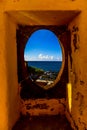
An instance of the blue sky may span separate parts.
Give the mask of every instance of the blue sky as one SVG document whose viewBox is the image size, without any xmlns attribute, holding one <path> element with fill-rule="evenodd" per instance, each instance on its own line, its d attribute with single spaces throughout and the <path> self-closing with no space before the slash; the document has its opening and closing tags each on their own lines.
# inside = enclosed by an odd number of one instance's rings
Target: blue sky
<svg viewBox="0 0 87 130">
<path fill-rule="evenodd" d="M 59 43 L 58 39 L 54 33 L 52 31 L 44 29 L 40 29 L 40 30 L 35 31 L 30 37 L 27 42 L 25 47 L 24 54 L 24 60 L 27 61 L 62 61 L 62 52 L 61 47 Z"/>
</svg>

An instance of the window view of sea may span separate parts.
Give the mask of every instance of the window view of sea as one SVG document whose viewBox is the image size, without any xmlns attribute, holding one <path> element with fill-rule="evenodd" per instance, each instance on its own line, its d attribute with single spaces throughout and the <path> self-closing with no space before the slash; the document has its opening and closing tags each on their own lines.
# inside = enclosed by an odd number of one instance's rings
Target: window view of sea
<svg viewBox="0 0 87 130">
<path fill-rule="evenodd" d="M 51 87 L 57 77 L 61 67 L 62 63 L 62 50 L 59 39 L 58 38 L 55 34 L 55 33 L 47 29 L 39 29 L 32 33 L 32 34 L 29 38 L 27 42 L 25 47 L 24 54 L 25 65 L 27 68 L 27 72 L 30 74 L 28 75 L 29 79 L 30 79 L 39 86 L 40 86 L 46 89 Z"/>
<path fill-rule="evenodd" d="M 51 88 L 50 87 L 50 85 L 52 85 L 58 74 L 58 73 L 60 70 L 62 63 L 62 61 L 28 61 L 27 64 L 29 75 L 30 79 L 36 83 L 38 85 L 44 88 L 45 89 Z"/>
<path fill-rule="evenodd" d="M 57 72 L 59 72 L 60 69 L 62 64 L 62 61 L 29 61 L 28 64 L 28 66 L 30 66 L 38 68 L 43 70 L 44 71 Z"/>
</svg>

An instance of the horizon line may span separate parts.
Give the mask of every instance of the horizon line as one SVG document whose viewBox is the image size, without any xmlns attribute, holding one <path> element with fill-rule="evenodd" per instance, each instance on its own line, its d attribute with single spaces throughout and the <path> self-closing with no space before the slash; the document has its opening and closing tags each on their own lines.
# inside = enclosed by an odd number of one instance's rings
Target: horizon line
<svg viewBox="0 0 87 130">
<path fill-rule="evenodd" d="M 47 60 L 49 61 L 53 61 L 51 62 L 57 61 L 61 61 L 62 63 L 62 60 Z M 23 60 L 26 62 L 33 61 L 41 61 L 39 60 L 31 60 L 27 61 Z M 44 62 L 47 61 L 46 59 Z M 42 59 L 42 61 L 43 61 L 43 60 Z"/>
</svg>

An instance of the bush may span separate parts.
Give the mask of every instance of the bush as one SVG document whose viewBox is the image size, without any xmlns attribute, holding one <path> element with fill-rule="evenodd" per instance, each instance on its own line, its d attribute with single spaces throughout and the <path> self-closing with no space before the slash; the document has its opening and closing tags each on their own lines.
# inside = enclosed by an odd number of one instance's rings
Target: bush
<svg viewBox="0 0 87 130">
<path fill-rule="evenodd" d="M 28 71 L 29 73 L 38 74 L 43 74 L 44 72 L 44 70 L 31 66 L 28 66 Z"/>
</svg>

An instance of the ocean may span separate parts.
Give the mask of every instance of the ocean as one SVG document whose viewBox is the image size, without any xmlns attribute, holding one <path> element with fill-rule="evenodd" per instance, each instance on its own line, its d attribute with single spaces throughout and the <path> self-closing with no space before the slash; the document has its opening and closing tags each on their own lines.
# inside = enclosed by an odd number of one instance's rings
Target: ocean
<svg viewBox="0 0 87 130">
<path fill-rule="evenodd" d="M 55 72 L 59 72 L 60 69 L 62 64 L 62 61 L 28 61 L 28 66 L 31 66 L 42 69 L 45 71 Z"/>
</svg>

